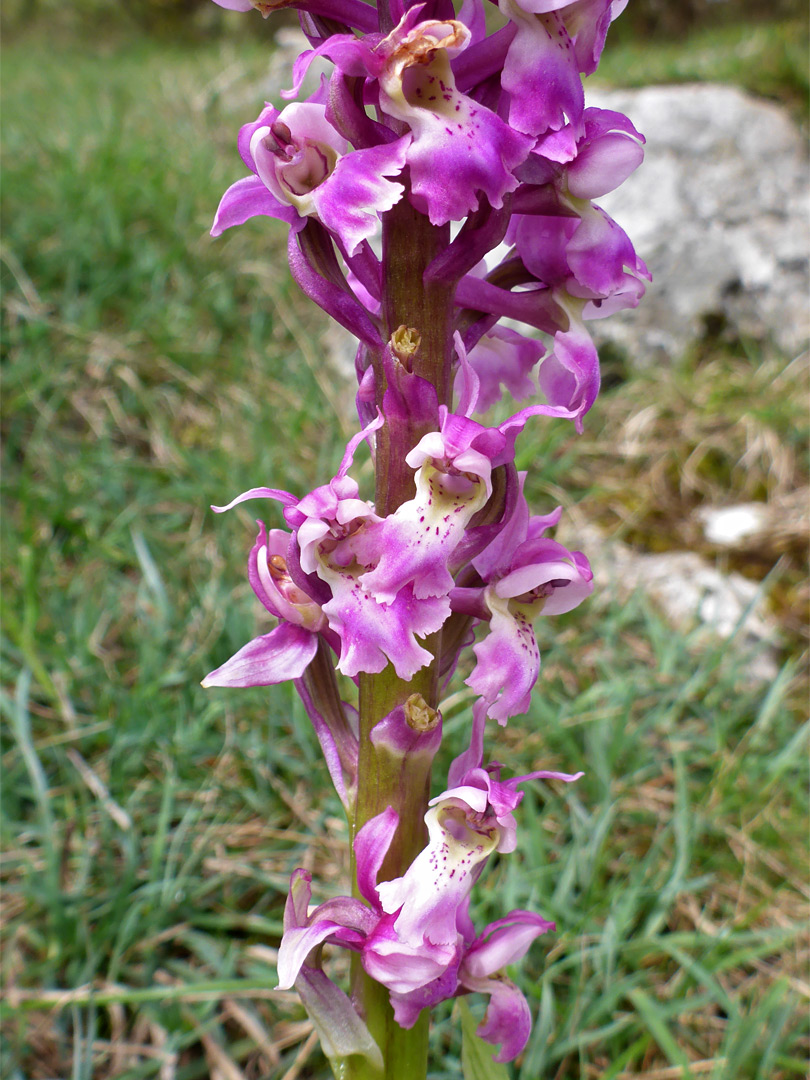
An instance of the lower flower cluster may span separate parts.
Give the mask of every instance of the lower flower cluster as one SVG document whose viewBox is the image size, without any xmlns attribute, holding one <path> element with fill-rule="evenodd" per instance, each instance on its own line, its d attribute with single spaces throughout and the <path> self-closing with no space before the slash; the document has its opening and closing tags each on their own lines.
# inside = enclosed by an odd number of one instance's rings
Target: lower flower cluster
<svg viewBox="0 0 810 1080">
<path fill-rule="evenodd" d="M 573 781 L 582 776 L 543 771 L 501 782 L 499 765 L 482 766 L 484 714 L 480 707 L 475 710 L 471 748 L 452 763 L 449 776 L 451 787 L 432 800 L 425 820 L 429 841 L 402 877 L 378 883 L 379 870 L 398 826 L 398 816 L 390 807 L 366 823 L 358 833 L 354 843 L 360 899 L 339 897 L 308 911 L 311 876 L 304 870 L 295 871 L 286 910 L 278 966 L 280 988 L 306 983 L 307 970 L 319 946 L 327 940 L 360 953 L 365 972 L 388 989 L 396 1021 L 404 1028 L 412 1027 L 423 1009 L 459 994 L 477 991 L 491 998 L 478 1035 L 501 1047 L 495 1061 L 511 1061 L 524 1047 L 530 1031 L 530 1013 L 524 997 L 503 969 L 523 956 L 535 938 L 556 928 L 553 923 L 530 911 L 514 910 L 477 934 L 469 916 L 470 892 L 491 854 L 512 852 L 516 845 L 516 827 L 513 812 L 521 800 L 518 784 L 537 778 Z M 409 723 L 405 711 L 400 709 L 399 726 Z M 388 732 L 388 739 L 401 740 L 403 732 Z"/>
<path fill-rule="evenodd" d="M 586 558 L 546 536 L 560 519 L 560 507 L 543 517 L 530 514 L 514 459 L 515 436 L 542 406 L 531 406 L 490 428 L 470 418 L 478 397 L 477 381 L 458 342 L 468 382 L 460 413 L 435 407 L 436 425 L 405 456 L 413 474 L 414 496 L 383 518 L 348 474 L 361 441 L 371 440 L 383 423 L 379 415 L 350 440 L 335 478 L 300 498 L 279 489 L 251 488 L 219 511 L 260 497 L 280 503 L 288 529 L 267 529 L 262 521 L 248 563 L 248 577 L 259 600 L 280 621 L 275 629 L 250 641 L 204 680 L 203 686 L 254 686 L 294 680 L 315 727 L 335 787 L 353 821 L 358 780 L 359 734 L 356 712 L 337 692 L 336 671 L 356 682 L 362 673 L 379 673 L 390 664 L 402 681 L 437 659 L 429 644 L 443 631 L 440 676 L 449 680 L 465 647 L 472 644 L 473 664 L 466 681 L 475 696 L 470 746 L 450 766 L 447 789 L 431 801 L 424 819 L 428 842 L 402 876 L 380 882 L 378 875 L 401 822 L 392 805 L 358 830 L 354 844 L 359 897 L 336 897 L 310 911 L 310 876 L 301 869 L 293 877 L 279 956 L 279 987 L 297 986 L 310 1012 L 319 1010 L 327 1027 L 353 1006 L 335 986 L 324 1000 L 319 948 L 327 941 L 359 953 L 366 973 L 388 989 L 397 1024 L 409 1029 L 425 1007 L 475 990 L 491 997 L 479 1035 L 501 1047 L 496 1060 L 511 1060 L 525 1046 L 530 1024 L 528 1006 L 503 970 L 554 924 L 528 911 L 515 911 L 476 933 L 469 916 L 470 894 L 491 855 L 515 850 L 519 784 L 538 778 L 572 781 L 578 776 L 547 771 L 502 781 L 498 763 L 484 764 L 484 732 L 487 716 L 502 724 L 526 709 L 541 663 L 532 623 L 536 617 L 569 611 L 592 591 L 592 575 Z M 416 693 L 372 728 L 371 741 L 388 760 L 421 767 L 426 777 L 441 740 L 441 716 Z"/>
</svg>

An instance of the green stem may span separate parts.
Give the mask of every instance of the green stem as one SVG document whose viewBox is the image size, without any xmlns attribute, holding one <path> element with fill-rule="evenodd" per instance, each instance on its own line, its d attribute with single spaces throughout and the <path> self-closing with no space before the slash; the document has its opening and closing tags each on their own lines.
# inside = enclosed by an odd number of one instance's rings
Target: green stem
<svg viewBox="0 0 810 1080">
<path fill-rule="evenodd" d="M 424 643 L 436 659 L 407 682 L 398 678 L 390 663 L 380 674 L 360 674 L 360 735 L 357 800 L 352 837 L 363 824 L 390 806 L 399 814 L 399 826 L 380 872 L 380 881 L 403 875 L 427 841 L 424 819 L 430 792 L 430 777 L 423 761 L 397 760 L 374 745 L 369 735 L 376 724 L 412 695 L 419 694 L 434 709 L 438 701 L 438 665 L 442 637 L 438 633 Z M 450 401 L 451 380 L 453 289 L 445 285 L 424 284 L 423 271 L 449 241 L 449 227 L 436 228 L 404 199 L 383 217 L 383 318 L 388 339 L 402 325 L 417 333 L 420 345 L 412 357 L 412 372 L 433 383 L 440 403 Z M 383 1080 L 419 1080 L 427 1075 L 429 1011 L 424 1009 L 413 1029 L 404 1030 L 395 1022 L 387 989 L 368 977 L 356 953 L 352 959 L 352 997 L 380 1048 L 385 1062 Z M 426 418 L 414 417 L 412 423 L 392 429 L 387 423 L 376 435 L 376 509 L 380 515 L 389 515 L 414 494 L 413 470 L 405 463 L 405 455 L 429 429 Z M 358 1061 L 345 1080 L 381 1080 L 367 1061 Z M 378 403 L 382 409 L 385 386 L 385 374 L 379 366 L 375 370 Z M 355 865 L 351 869 L 357 895 Z"/>
</svg>

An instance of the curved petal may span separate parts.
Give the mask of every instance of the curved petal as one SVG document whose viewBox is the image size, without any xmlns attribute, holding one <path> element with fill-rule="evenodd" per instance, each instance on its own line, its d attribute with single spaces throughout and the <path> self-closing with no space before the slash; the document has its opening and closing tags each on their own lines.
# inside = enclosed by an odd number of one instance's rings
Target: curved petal
<svg viewBox="0 0 810 1080">
<path fill-rule="evenodd" d="M 346 929 L 339 923 L 328 920 L 319 920 L 307 927 L 298 927 L 284 932 L 279 949 L 277 963 L 278 982 L 277 989 L 288 989 L 293 986 L 308 955 L 313 949 L 333 935 L 339 934 Z M 354 935 L 360 941 L 359 935 Z"/>
<path fill-rule="evenodd" d="M 501 81 L 503 87 L 510 95 L 509 121 L 513 128 L 538 137 L 550 129 L 559 130 L 568 120 L 576 133 L 580 133 L 584 109 L 584 95 L 573 42 L 562 17 L 555 12 L 540 15 L 526 14 L 518 0 L 500 0 L 501 11 L 517 26 L 517 32 L 508 49 Z"/>
<path fill-rule="evenodd" d="M 480 698 L 473 706 L 473 718 L 469 748 L 453 760 L 448 770 L 448 784 L 451 789 L 460 783 L 463 776 L 472 769 L 477 769 L 482 765 L 486 714 L 486 703 Z"/>
<path fill-rule="evenodd" d="M 395 142 L 347 153 L 339 159 L 331 176 L 311 192 L 313 205 L 323 225 L 340 238 L 350 256 L 354 255 L 362 243 L 377 232 L 380 223 L 379 214 L 391 209 L 402 197 L 405 187 L 386 178 L 400 174 L 405 165 L 407 148 L 411 140 L 410 136 L 404 136 Z"/>
<path fill-rule="evenodd" d="M 281 489 L 274 489 L 267 487 L 256 487 L 243 492 L 224 506 L 214 505 L 210 508 L 217 513 L 223 513 L 244 502 L 258 498 L 269 498 L 279 501 L 285 506 L 295 506 L 299 500 L 291 494 Z"/>
<path fill-rule="evenodd" d="M 412 942 L 403 941 L 393 926 L 395 916 L 386 916 L 380 922 L 363 949 L 362 962 L 367 973 L 394 993 L 405 995 L 427 986 L 443 976 L 449 967 L 458 965 L 459 950 L 458 937 L 451 943 L 434 944 L 422 936 Z"/>
<path fill-rule="evenodd" d="M 226 662 L 206 676 L 202 683 L 202 687 L 243 687 L 272 685 L 301 677 L 317 652 L 317 635 L 302 627 L 284 622 L 268 634 L 255 638 L 244 646 Z"/>
<path fill-rule="evenodd" d="M 379 903 L 376 889 L 378 873 L 392 841 L 399 822 L 399 815 L 390 806 L 385 810 L 364 824 L 355 837 L 354 843 L 357 871 L 357 882 L 360 893 L 379 910 Z"/>
<path fill-rule="evenodd" d="M 570 329 L 555 334 L 553 352 L 541 363 L 539 375 L 540 386 L 550 403 L 571 409 L 575 419 L 575 426 L 578 433 L 583 430 L 583 416 L 590 408 L 598 395 L 601 379 L 597 350 L 577 311 L 583 307 L 583 302 L 558 296 L 558 303 L 570 314 Z"/>
<path fill-rule="evenodd" d="M 311 886 L 312 876 L 310 872 L 303 868 L 298 868 L 293 871 L 290 882 L 290 886 L 285 906 L 283 922 L 285 932 L 298 927 L 306 925 L 308 908 L 311 897 Z"/>
<path fill-rule="evenodd" d="M 534 940 L 541 935 L 555 930 L 555 923 L 545 919 L 533 912 L 522 910 L 514 910 L 505 917 L 488 925 L 466 952 L 462 966 L 464 975 L 484 979 L 522 958 Z"/>
<path fill-rule="evenodd" d="M 248 579 L 257 597 L 268 611 L 285 621 L 315 632 L 325 629 L 326 621 L 317 602 L 294 582 L 287 567 L 286 557 L 289 551 L 292 534 L 280 529 L 266 530 L 264 523 L 259 520 L 259 532 L 248 559 Z"/>
<path fill-rule="evenodd" d="M 477 662 L 466 683 L 488 702 L 487 715 L 504 725 L 510 717 L 528 711 L 531 692 L 539 673 L 540 655 L 528 612 L 511 610 L 509 601 L 498 597 L 492 588 L 488 586 L 485 595 L 491 614 L 488 634 L 473 647 Z"/>
<path fill-rule="evenodd" d="M 596 140 L 579 153 L 567 170 L 567 182 L 570 193 L 577 198 L 590 199 L 597 198 L 617 188 L 642 162 L 644 155 L 643 147 L 634 139 L 618 132 L 612 132 Z"/>
<path fill-rule="evenodd" d="M 422 1009 L 427 1008 L 453 997 L 458 986 L 458 961 L 456 957 L 443 972 L 430 982 L 407 993 L 390 992 L 390 1000 L 394 1013 L 395 1020 L 400 1027 L 410 1029 L 416 1022 Z"/>
<path fill-rule="evenodd" d="M 531 1031 L 531 1014 L 524 996 L 511 980 L 504 978 L 480 979 L 462 976 L 459 981 L 466 989 L 490 994 L 490 1002 L 483 1021 L 476 1033 L 483 1039 L 495 1045 L 502 1044 L 500 1051 L 492 1058 L 496 1063 L 512 1061 L 525 1047 Z"/>
<path fill-rule="evenodd" d="M 226 229 L 241 224 L 255 216 L 268 216 L 281 219 L 291 226 L 299 220 L 299 216 L 294 207 L 280 203 L 268 190 L 258 176 L 250 176 L 236 182 L 227 189 L 220 202 L 211 230 L 211 235 L 217 237 Z"/>
</svg>

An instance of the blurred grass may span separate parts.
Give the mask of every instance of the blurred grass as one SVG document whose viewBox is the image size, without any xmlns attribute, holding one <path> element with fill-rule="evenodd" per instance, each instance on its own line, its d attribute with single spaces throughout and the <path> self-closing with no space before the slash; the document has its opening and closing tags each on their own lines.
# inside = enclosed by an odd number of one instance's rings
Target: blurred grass
<svg viewBox="0 0 810 1080">
<path fill-rule="evenodd" d="M 2 697 L 4 1077 L 319 1078 L 325 1069 L 295 995 L 270 992 L 287 882 L 294 865 L 309 865 L 329 893 L 346 888 L 346 831 L 307 719 L 291 691 L 201 691 L 198 679 L 264 625 L 242 572 L 254 527 L 249 509 L 214 519 L 206 507 L 263 482 L 303 492 L 333 473 L 339 457 L 346 390 L 323 361 L 325 323 L 289 284 L 281 229 L 256 221 L 213 243 L 206 234 L 219 193 L 242 172 L 234 136 L 266 94 L 269 53 L 253 41 L 183 48 L 137 40 L 98 51 L 75 44 L 61 53 L 30 37 L 5 49 L 5 176 L 2 211 L 4 454 Z M 494 865 L 477 902 L 480 920 L 528 906 L 558 920 L 559 931 L 517 971 L 538 1019 L 518 1076 L 762 1078 L 804 1076 L 807 1052 L 806 772 L 796 545 L 758 552 L 758 575 L 782 558 L 784 669 L 772 686 L 751 685 L 742 653 L 674 631 L 638 596 L 621 605 L 601 601 L 538 628 L 545 667 L 531 715 L 502 734 L 497 755 L 515 772 L 557 765 L 588 770 L 571 792 L 532 786 L 521 808 L 523 857 Z M 806 375 L 771 355 L 708 347 L 668 373 L 629 378 L 604 397 L 583 440 L 561 423 L 536 428 L 523 453 L 535 462 L 533 501 L 540 509 L 566 487 L 587 517 L 654 551 L 668 527 L 686 544 L 691 511 L 705 499 L 782 498 L 808 481 L 798 393 Z M 458 1029 L 444 1010 L 435 1028 L 433 1078 L 459 1076 Z M 465 739 L 464 696 L 450 702 L 440 771 Z M 635 457 L 612 452 L 640 414 L 648 414 Z"/>
</svg>

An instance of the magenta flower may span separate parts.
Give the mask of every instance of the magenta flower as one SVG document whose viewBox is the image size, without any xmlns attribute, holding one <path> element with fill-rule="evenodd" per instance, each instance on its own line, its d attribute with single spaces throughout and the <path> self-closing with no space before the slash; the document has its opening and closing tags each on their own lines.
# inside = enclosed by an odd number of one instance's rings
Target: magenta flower
<svg viewBox="0 0 810 1080">
<path fill-rule="evenodd" d="M 325 104 L 310 101 L 290 104 L 280 112 L 268 105 L 254 123 L 242 127 L 238 143 L 242 159 L 255 175 L 236 182 L 224 194 L 211 231 L 214 236 L 259 214 L 283 219 L 297 231 L 310 216 L 318 219 L 339 238 L 347 253 L 352 256 L 363 242 L 379 228 L 379 214 L 393 207 L 403 195 L 404 187 L 388 178 L 398 175 L 404 166 L 408 137 L 383 145 L 352 151 L 348 141 L 327 121 Z"/>
<path fill-rule="evenodd" d="M 457 89 L 451 61 L 470 44 L 471 32 L 463 22 L 454 19 L 417 21 L 425 4 L 410 7 L 395 28 L 384 39 L 358 39 L 348 35 L 335 35 L 316 49 L 302 55 L 296 63 L 293 93 L 297 92 L 309 66 L 316 56 L 327 55 L 344 76 L 363 76 L 376 82 L 380 109 L 389 116 L 408 125 L 411 134 L 404 157 L 410 170 L 410 201 L 436 225 L 461 219 L 479 207 L 479 191 L 493 207 L 502 207 L 504 195 L 519 186 L 513 170 L 527 158 L 534 140 L 511 128 L 494 112 Z"/>
<path fill-rule="evenodd" d="M 500 83 L 510 96 L 509 122 L 515 129 L 537 136 L 550 130 L 557 131 L 568 121 L 576 131 L 580 129 L 584 110 L 584 97 L 580 74 L 590 74 L 596 69 L 610 23 L 622 7 L 608 0 L 499 0 L 499 7 L 515 27 L 515 34 L 506 54 Z"/>
<path fill-rule="evenodd" d="M 527 157 L 532 141 L 512 129 L 497 115 L 457 89 L 450 60 L 469 45 L 470 31 L 461 21 L 428 21 L 412 25 L 420 6 L 410 10 L 379 48 L 387 60 L 379 76 L 381 106 L 387 114 L 408 124 L 414 138 L 406 153 L 411 176 L 411 201 L 437 225 L 461 218 L 478 207 L 480 191 L 494 208 L 502 207 L 504 195 L 518 186 L 512 171 Z"/>
<path fill-rule="evenodd" d="M 508 525 L 472 562 L 484 585 L 453 589 L 450 600 L 454 609 L 467 611 L 489 620 L 489 631 L 474 647 L 477 663 L 466 682 L 487 704 L 487 714 L 504 725 L 509 718 L 528 709 L 531 692 L 539 673 L 540 657 L 532 624 L 539 615 L 561 614 L 573 609 L 593 591 L 592 574 L 588 561 L 581 552 L 572 552 L 543 534 L 560 520 L 560 508 L 546 516 L 530 516 L 522 492 Z"/>
<path fill-rule="evenodd" d="M 330 627 L 341 641 L 338 670 L 353 677 L 360 671 L 380 672 L 391 660 L 400 678 L 407 679 L 432 660 L 432 654 L 417 642 L 417 637 L 424 637 L 439 629 L 449 614 L 450 606 L 446 596 L 417 596 L 412 586 L 400 589 L 383 603 L 379 601 L 365 583 L 365 577 L 391 549 L 384 532 L 384 524 L 368 503 L 358 498 L 357 484 L 344 474 L 352 458 L 348 452 L 341 470 L 330 484 L 316 490 L 285 512 L 286 519 L 294 527 L 301 553 L 301 565 L 305 572 L 314 572 L 329 588 L 332 597 L 322 606 Z"/>
<path fill-rule="evenodd" d="M 269 633 L 253 639 L 226 662 L 206 676 L 202 683 L 203 687 L 269 685 L 300 677 L 316 654 L 318 634 L 326 631 L 327 621 L 319 604 L 304 592 L 291 578 L 286 560 L 292 535 L 278 528 L 267 532 L 264 523 L 259 522 L 259 533 L 248 560 L 248 578 L 258 598 L 269 612 L 280 619 L 280 625 Z"/>
<path fill-rule="evenodd" d="M 507 976 L 504 969 L 522 958 L 536 938 L 547 932 L 556 930 L 555 924 L 532 912 L 515 910 L 505 917 L 489 924 L 471 944 L 465 947 L 458 971 L 458 984 L 463 990 L 488 994 L 490 1000 L 484 1019 L 477 1029 L 479 1037 L 501 1048 L 494 1058 L 497 1063 L 514 1060 L 526 1046 L 531 1030 L 531 1014 L 525 998 L 516 985 Z"/>
</svg>

